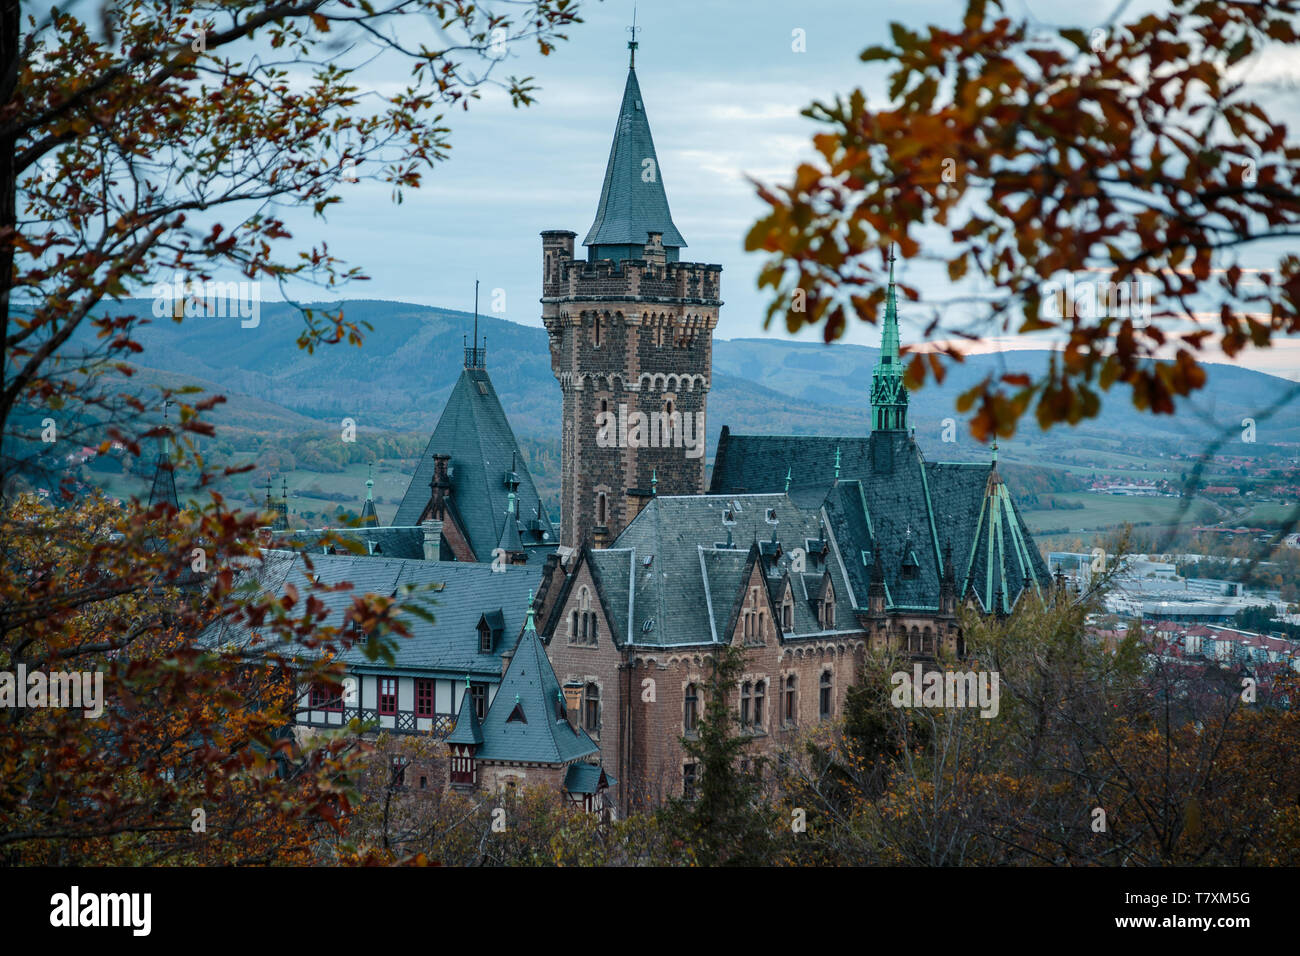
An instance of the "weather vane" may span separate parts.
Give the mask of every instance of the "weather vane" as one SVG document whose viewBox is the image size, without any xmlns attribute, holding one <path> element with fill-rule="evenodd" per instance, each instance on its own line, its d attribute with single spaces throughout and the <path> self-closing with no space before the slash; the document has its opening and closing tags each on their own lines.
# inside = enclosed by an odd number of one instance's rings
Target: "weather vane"
<svg viewBox="0 0 1300 956">
<path fill-rule="evenodd" d="M 634 3 L 634 14 L 632 26 L 625 28 L 633 37 L 628 43 L 628 47 L 631 52 L 630 57 L 630 68 L 634 69 L 635 65 L 635 52 L 639 45 L 636 39 L 637 32 L 644 28 L 639 28 L 636 24 L 636 6 Z"/>
</svg>

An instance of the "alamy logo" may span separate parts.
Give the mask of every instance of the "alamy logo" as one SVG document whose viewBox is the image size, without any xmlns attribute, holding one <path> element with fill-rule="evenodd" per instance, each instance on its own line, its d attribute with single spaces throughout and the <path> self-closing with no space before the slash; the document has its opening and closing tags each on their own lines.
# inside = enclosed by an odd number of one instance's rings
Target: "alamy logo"
<svg viewBox="0 0 1300 956">
<path fill-rule="evenodd" d="M 0 671 L 0 707 L 9 709 L 38 708 L 82 709 L 84 718 L 96 719 L 103 714 L 103 673 L 98 671 L 53 672 L 48 675 L 40 671 L 28 672 L 25 665 L 19 664 L 15 672 Z"/>
<path fill-rule="evenodd" d="M 647 414 L 640 411 L 628 412 L 626 403 L 619 403 L 617 416 L 613 411 L 600 412 L 596 417 L 597 434 L 596 441 L 599 448 L 661 448 L 676 447 L 686 449 L 686 458 L 700 458 L 704 452 L 705 413 L 701 412 L 683 414 L 677 411 L 654 412 Z"/>
<path fill-rule="evenodd" d="M 912 674 L 901 671 L 891 675 L 891 684 L 895 685 L 891 697 L 893 707 L 955 708 L 968 707 L 979 707 L 981 717 L 988 718 L 996 717 L 999 710 L 999 689 L 1000 677 L 998 672 L 952 672 L 931 671 L 923 674 L 920 663 L 914 665 Z"/>
<path fill-rule="evenodd" d="M 151 929 L 151 893 L 81 893 L 78 886 L 73 885 L 69 893 L 56 893 L 51 898 L 50 924 L 55 927 L 131 927 L 135 936 L 149 936 Z"/>
<path fill-rule="evenodd" d="M 223 282 L 187 280 L 177 271 L 171 284 L 160 283 L 153 286 L 153 315 L 158 318 L 171 317 L 241 317 L 240 325 L 244 328 L 256 328 L 260 323 L 261 284 L 257 281 Z"/>
</svg>

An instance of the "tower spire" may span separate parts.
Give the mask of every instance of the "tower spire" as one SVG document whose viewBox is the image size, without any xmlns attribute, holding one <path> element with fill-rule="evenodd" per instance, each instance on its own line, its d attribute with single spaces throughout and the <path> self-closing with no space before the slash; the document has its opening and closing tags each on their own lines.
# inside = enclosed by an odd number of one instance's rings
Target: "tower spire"
<svg viewBox="0 0 1300 956">
<path fill-rule="evenodd" d="M 872 376 L 871 396 L 873 431 L 907 431 L 906 413 L 909 400 L 903 380 L 904 371 L 901 365 L 896 293 L 894 274 L 894 251 L 891 243 L 889 255 L 889 277 L 886 299 L 886 309 L 882 329 L 880 357 Z"/>
</svg>

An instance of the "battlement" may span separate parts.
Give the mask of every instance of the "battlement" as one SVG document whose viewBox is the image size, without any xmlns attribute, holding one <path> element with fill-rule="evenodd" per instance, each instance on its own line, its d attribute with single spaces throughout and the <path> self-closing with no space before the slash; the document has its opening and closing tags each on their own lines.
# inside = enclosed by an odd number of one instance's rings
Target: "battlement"
<svg viewBox="0 0 1300 956">
<path fill-rule="evenodd" d="M 708 306 L 721 306 L 720 289 L 721 265 L 700 263 L 667 261 L 661 235 L 653 232 L 638 258 L 585 260 L 573 258 L 575 233 L 561 230 L 543 231 L 543 302 L 621 301 L 640 302 L 667 302 Z"/>
</svg>

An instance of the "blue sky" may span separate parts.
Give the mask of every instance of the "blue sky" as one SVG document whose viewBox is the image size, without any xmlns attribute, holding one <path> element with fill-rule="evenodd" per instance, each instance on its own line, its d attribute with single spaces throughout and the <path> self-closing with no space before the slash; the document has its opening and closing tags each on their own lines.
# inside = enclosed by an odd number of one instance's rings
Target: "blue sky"
<svg viewBox="0 0 1300 956">
<path fill-rule="evenodd" d="M 584 236 L 593 218 L 627 69 L 631 0 L 583 3 L 584 20 L 549 58 L 537 55 L 534 44 L 511 52 L 502 72 L 534 75 L 541 88 L 535 106 L 514 110 L 504 95 L 491 89 L 468 111 L 450 115 L 452 154 L 395 206 L 385 185 L 363 181 L 344 186 L 326 221 L 291 214 L 288 220 L 299 241 L 327 238 L 332 253 L 362 267 L 372 281 L 350 285 L 343 296 L 401 300 L 453 308 L 471 309 L 475 276 L 481 280 L 483 309 L 489 309 L 495 289 L 504 292 L 504 318 L 539 326 L 540 231 L 563 227 Z M 763 257 L 743 252 L 743 237 L 763 209 L 747 177 L 782 183 L 808 154 L 816 125 L 799 114 L 811 102 L 862 86 L 870 102 L 883 103 L 884 69 L 859 62 L 861 48 L 886 40 L 891 17 L 915 26 L 957 23 L 964 5 L 960 2 L 881 3 L 696 0 L 639 4 L 637 71 L 674 219 L 689 244 L 682 258 L 722 264 L 724 301 L 717 337 L 788 336 L 783 327 L 765 332 L 761 324 L 766 304 L 754 281 Z M 1090 29 L 1103 23 L 1119 3 L 1007 0 L 1011 14 L 1029 14 L 1041 23 Z M 939 300 L 953 294 L 941 264 L 909 263 L 899 277 Z M 1252 367 L 1300 379 L 1300 351 L 1288 347 L 1248 360 Z M 374 66 L 358 78 L 381 89 L 405 81 L 406 67 L 396 62 Z M 1294 79 L 1295 67 L 1263 58 L 1250 66 L 1259 77 Z M 904 307 L 904 338 L 915 341 L 926 315 Z M 864 324 L 849 330 L 847 340 L 876 346 L 879 330 Z M 1299 119 L 1294 91 L 1271 106 Z M 1245 253 L 1244 264 L 1268 265 L 1273 260 L 1262 250 Z M 806 52 L 792 50 L 794 30 L 804 31 Z M 1009 339 L 992 345 L 1011 349 L 1029 344 Z M 1145 5 L 1129 3 L 1123 18 L 1133 17 Z"/>
</svg>

